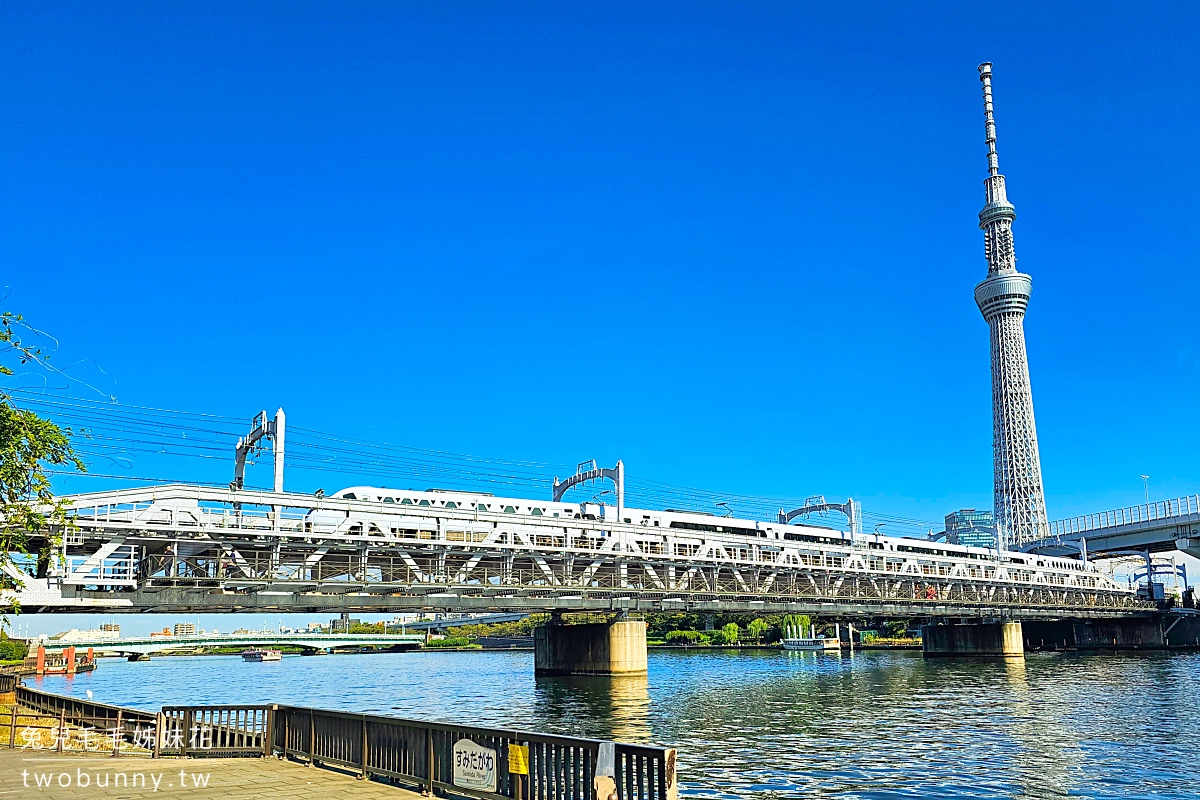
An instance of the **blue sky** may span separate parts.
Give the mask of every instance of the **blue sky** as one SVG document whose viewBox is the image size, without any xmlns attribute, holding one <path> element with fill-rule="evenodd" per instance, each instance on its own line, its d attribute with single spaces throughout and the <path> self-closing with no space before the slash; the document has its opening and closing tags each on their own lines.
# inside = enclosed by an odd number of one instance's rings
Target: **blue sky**
<svg viewBox="0 0 1200 800">
<path fill-rule="evenodd" d="M 992 505 L 988 331 L 971 298 L 986 270 L 977 219 L 986 167 L 977 63 L 993 60 L 1001 169 L 1008 177 L 1019 266 L 1035 278 L 1026 329 L 1050 518 L 1140 503 L 1146 473 L 1152 499 L 1200 492 L 1196 399 L 1200 384 L 1195 174 L 1196 7 L 1176 4 L 697 4 L 92 4 L 8 2 L 0 16 L 0 239 L 4 302 L 59 340 L 54 358 L 72 377 L 47 379 L 58 393 L 241 418 L 283 405 L 292 424 L 367 440 L 557 465 L 594 457 L 649 480 L 751 495 L 858 497 L 866 510 L 931 521 L 957 508 Z M 92 471 L 227 482 L 233 458 L 173 459 L 144 454 Z M 338 476 L 289 472 L 289 489 L 337 488 Z M 64 492 L 102 485 L 94 479 L 68 479 Z M 266 466 L 252 469 L 250 482 L 269 483 Z"/>
</svg>

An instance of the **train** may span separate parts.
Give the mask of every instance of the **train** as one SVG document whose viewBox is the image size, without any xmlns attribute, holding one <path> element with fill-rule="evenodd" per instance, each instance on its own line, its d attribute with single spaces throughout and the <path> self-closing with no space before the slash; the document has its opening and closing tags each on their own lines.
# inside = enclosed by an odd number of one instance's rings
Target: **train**
<svg viewBox="0 0 1200 800">
<path fill-rule="evenodd" d="M 609 536 L 617 528 L 639 539 L 660 542 L 653 551 L 675 555 L 699 554 L 715 543 L 744 548 L 752 538 L 760 549 L 785 549 L 799 552 L 802 563 L 826 564 L 854 554 L 871 572 L 942 575 L 965 574 L 986 579 L 998 575 L 1001 565 L 1011 581 L 1072 587 L 1124 593 L 1128 590 L 1088 561 L 930 541 L 923 539 L 859 533 L 808 524 L 786 524 L 674 509 L 654 510 L 624 507 L 618 520 L 616 506 L 592 502 L 564 502 L 495 496 L 490 493 L 439 489 L 407 490 L 368 486 L 349 486 L 330 495 L 331 500 L 353 501 L 343 507 L 312 510 L 307 518 L 307 529 L 336 529 L 353 519 L 369 533 L 405 535 L 405 531 L 437 529 L 437 519 L 458 519 L 454 527 L 479 528 L 481 533 L 508 520 L 512 526 L 576 531 L 592 539 Z"/>
</svg>

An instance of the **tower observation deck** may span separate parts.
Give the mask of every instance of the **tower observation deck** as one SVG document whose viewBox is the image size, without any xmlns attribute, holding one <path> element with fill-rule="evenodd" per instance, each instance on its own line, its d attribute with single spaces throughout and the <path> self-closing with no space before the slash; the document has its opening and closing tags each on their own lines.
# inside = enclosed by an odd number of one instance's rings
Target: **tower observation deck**
<svg viewBox="0 0 1200 800">
<path fill-rule="evenodd" d="M 974 288 L 975 300 L 990 329 L 993 424 L 994 482 L 994 513 L 1001 548 L 1017 548 L 1027 542 L 1044 538 L 1049 533 L 1032 398 L 1023 322 L 1031 291 L 1031 276 L 1017 271 L 1011 227 L 1017 213 L 1006 197 L 1005 178 L 999 173 L 991 84 L 991 63 L 983 63 L 978 68 L 983 90 L 989 173 L 985 181 L 986 203 L 979 215 L 979 224 L 985 235 L 985 254 L 988 265 L 988 277 Z"/>
</svg>

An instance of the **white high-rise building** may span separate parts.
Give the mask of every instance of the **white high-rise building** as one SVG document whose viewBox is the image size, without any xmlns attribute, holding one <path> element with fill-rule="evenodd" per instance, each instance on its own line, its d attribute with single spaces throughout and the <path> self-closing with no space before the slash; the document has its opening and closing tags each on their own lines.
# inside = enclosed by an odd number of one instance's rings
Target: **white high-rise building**
<svg viewBox="0 0 1200 800">
<path fill-rule="evenodd" d="M 985 182 L 986 203 L 979 215 L 980 227 L 985 233 L 985 253 L 988 264 L 988 277 L 974 289 L 976 302 L 990 328 L 993 418 L 994 512 L 999 544 L 1003 548 L 1015 548 L 1025 543 L 1049 535 L 1023 325 L 1023 320 L 1031 292 L 1031 276 L 1017 272 L 1011 225 L 1016 216 L 1014 207 L 1007 201 L 1004 176 L 999 173 L 991 85 L 991 63 L 978 66 L 983 91 L 989 174 Z"/>
</svg>

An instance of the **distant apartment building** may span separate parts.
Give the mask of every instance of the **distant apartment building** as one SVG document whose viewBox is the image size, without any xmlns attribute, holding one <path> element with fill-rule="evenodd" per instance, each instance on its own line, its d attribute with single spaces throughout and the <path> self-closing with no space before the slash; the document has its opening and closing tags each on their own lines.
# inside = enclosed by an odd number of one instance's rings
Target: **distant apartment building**
<svg viewBox="0 0 1200 800">
<path fill-rule="evenodd" d="M 173 635 L 177 637 L 190 637 L 196 635 L 196 628 L 195 624 L 187 622 L 183 622 L 177 623 L 173 626 Z"/>
<path fill-rule="evenodd" d="M 961 545 L 994 549 L 997 545 L 997 535 L 993 512 L 988 510 L 962 509 L 945 516 L 946 539 L 950 543 Z"/>
<path fill-rule="evenodd" d="M 120 624 L 116 623 L 104 623 L 100 625 L 99 631 L 110 633 L 119 636 L 121 628 Z"/>
<path fill-rule="evenodd" d="M 103 627 L 98 630 L 84 630 L 74 629 L 47 637 L 50 641 L 61 639 L 66 639 L 75 642 L 95 642 L 99 643 L 110 642 L 119 638 L 119 631 L 107 631 Z"/>
</svg>

